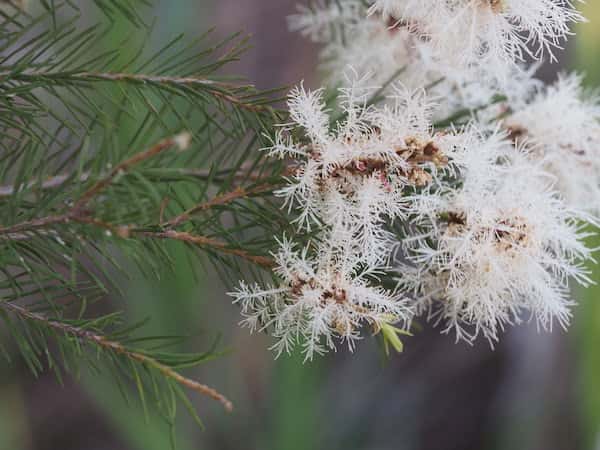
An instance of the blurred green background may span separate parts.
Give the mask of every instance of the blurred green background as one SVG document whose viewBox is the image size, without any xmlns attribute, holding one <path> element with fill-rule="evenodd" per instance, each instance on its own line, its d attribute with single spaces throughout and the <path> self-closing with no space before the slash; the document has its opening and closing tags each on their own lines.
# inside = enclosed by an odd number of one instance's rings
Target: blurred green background
<svg viewBox="0 0 600 450">
<path fill-rule="evenodd" d="M 129 313 L 134 317 L 152 317 L 147 333 L 191 335 L 184 348 L 206 348 L 218 333 L 223 333 L 222 345 L 232 351 L 193 374 L 226 394 L 237 404 L 235 414 L 227 415 L 209 401 L 195 399 L 207 430 L 200 430 L 182 415 L 175 432 L 179 449 L 300 450 L 468 449 L 545 450 L 600 449 L 600 350 L 600 286 L 582 292 L 571 333 L 538 334 L 533 326 L 512 330 L 493 353 L 485 343 L 471 347 L 459 345 L 429 329 L 407 343 L 407 352 L 384 364 L 374 343 L 363 343 L 358 355 L 339 354 L 303 366 L 299 358 L 289 357 L 273 361 L 268 337 L 250 335 L 236 325 L 240 317 L 213 276 L 202 268 L 191 266 L 182 249 L 174 245 L 171 251 L 176 262 L 175 275 L 166 273 L 161 281 L 150 284 L 135 275 L 127 288 Z M 0 368 L 0 450 L 160 450 L 169 448 L 169 429 L 159 417 L 145 418 L 134 399 L 128 405 L 109 380 L 83 373 L 80 385 L 68 379 L 62 388 L 49 376 L 35 380 L 18 364 Z M 241 30 L 253 33 L 253 47 L 242 61 L 231 68 L 263 87 L 297 83 L 302 78 L 315 82 L 315 48 L 286 30 L 285 16 L 293 12 L 295 0 L 156 0 L 157 26 L 151 42 L 157 47 L 182 31 L 194 37 L 216 23 L 220 36 Z M 584 8 L 592 23 L 581 26 L 564 59 L 574 68 L 587 71 L 590 85 L 600 84 L 600 4 L 590 1 Z M 113 28 L 115 46 L 132 30 L 126 22 Z M 137 47 L 133 38 L 129 49 L 123 48 L 124 56 Z M 550 67 L 546 72 L 551 74 L 562 67 Z M 600 280 L 600 267 L 595 269 L 595 279 Z"/>
<path fill-rule="evenodd" d="M 579 372 L 581 383 L 579 394 L 582 410 L 582 417 L 586 440 L 586 448 L 600 448 L 600 310 L 600 284 L 580 293 L 582 304 L 576 316 L 578 329 L 578 333 L 573 336 L 573 347 L 579 354 L 578 366 L 574 369 Z M 596 2 L 590 2 L 582 8 L 591 23 L 580 26 L 576 43 L 575 59 L 574 68 L 586 72 L 588 85 L 593 89 L 600 85 L 600 5 Z M 594 273 L 593 279 L 600 281 L 600 264 L 593 267 Z M 596 247 L 600 244 L 600 239 L 596 239 L 593 243 Z"/>
</svg>

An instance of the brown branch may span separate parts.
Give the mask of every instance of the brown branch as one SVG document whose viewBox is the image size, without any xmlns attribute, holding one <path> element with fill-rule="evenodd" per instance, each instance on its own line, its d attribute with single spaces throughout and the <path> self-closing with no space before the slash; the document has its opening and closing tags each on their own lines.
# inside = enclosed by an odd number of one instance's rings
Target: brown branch
<svg viewBox="0 0 600 450">
<path fill-rule="evenodd" d="M 86 217 L 76 217 L 71 220 L 79 223 L 92 225 L 109 231 L 113 234 L 125 239 L 129 239 L 138 236 L 156 239 L 167 239 L 184 242 L 196 246 L 213 248 L 223 253 L 237 256 L 260 266 L 267 268 L 272 267 L 274 263 L 271 258 L 259 255 L 255 255 L 240 249 L 229 248 L 227 244 L 223 242 L 210 237 L 183 232 L 178 232 L 170 230 L 155 232 L 136 229 L 134 226 L 114 225 L 97 219 Z"/>
<path fill-rule="evenodd" d="M 211 247 L 223 253 L 234 255 L 266 268 L 272 267 L 273 263 L 270 258 L 252 254 L 242 250 L 229 248 L 226 243 L 204 236 L 181 232 L 177 232 L 168 230 L 163 232 L 154 232 L 139 230 L 135 226 L 121 225 L 115 225 L 89 216 L 70 213 L 59 216 L 52 216 L 21 223 L 12 227 L 0 228 L 0 238 L 15 240 L 23 240 L 31 238 L 33 229 L 47 228 L 52 225 L 70 223 L 70 222 L 93 226 L 109 231 L 114 235 L 127 239 L 139 236 L 158 239 L 168 239 L 186 242 L 201 247 Z"/>
<path fill-rule="evenodd" d="M 170 148 L 176 146 L 184 151 L 189 145 L 191 137 L 189 133 L 185 132 L 178 135 L 163 140 L 146 150 L 135 155 L 123 161 L 113 168 L 107 176 L 97 182 L 80 196 L 79 200 L 74 204 L 73 211 L 79 211 L 87 205 L 91 199 L 97 195 L 110 184 L 118 175 L 128 171 L 133 166 L 139 163 L 155 156 Z"/>
<path fill-rule="evenodd" d="M 214 80 L 194 77 L 179 77 L 128 73 L 116 72 L 81 72 L 72 75 L 77 78 L 108 81 L 129 81 L 145 83 L 171 84 L 180 85 L 192 85 L 215 86 L 231 89 L 240 89 L 252 87 L 251 85 L 234 85 Z"/>
<path fill-rule="evenodd" d="M 48 228 L 54 225 L 67 224 L 72 222 L 96 227 L 109 231 L 114 235 L 126 239 L 138 236 L 162 239 L 171 239 L 185 242 L 202 247 L 211 247 L 223 253 L 237 256 L 264 267 L 270 267 L 274 264 L 271 259 L 263 256 L 253 255 L 243 250 L 230 248 L 227 243 L 205 236 L 175 232 L 171 230 L 155 232 L 137 229 L 135 225 L 117 225 L 94 218 L 86 208 L 90 201 L 111 184 L 118 175 L 127 172 L 131 167 L 164 151 L 174 146 L 184 149 L 189 145 L 190 136 L 187 132 L 182 134 L 166 139 L 118 164 L 111 172 L 88 188 L 68 211 L 61 214 L 34 219 L 6 227 L 0 227 L 0 238 L 12 240 L 23 240 L 35 235 L 34 231 Z M 223 205 L 244 197 L 273 189 L 276 185 L 264 183 L 249 189 L 239 187 L 233 191 L 220 195 L 208 201 L 191 208 L 167 222 L 159 224 L 160 228 L 173 228 L 190 219 L 193 214 L 200 211 L 207 210 L 218 205 Z M 65 180 L 55 180 L 57 185 Z"/>
<path fill-rule="evenodd" d="M 83 72 L 75 75 L 77 77 L 92 80 L 115 81 L 122 81 L 148 83 L 179 85 L 193 86 L 198 85 L 212 88 L 217 87 L 225 90 L 210 89 L 210 92 L 216 97 L 223 99 L 240 107 L 252 111 L 264 111 L 270 108 L 264 105 L 256 105 L 244 102 L 243 99 L 236 96 L 230 91 L 251 88 L 255 86 L 249 85 L 236 85 L 212 80 L 193 77 L 183 77 L 161 76 L 141 74 L 115 73 L 103 73 Z"/>
<path fill-rule="evenodd" d="M 148 83 L 181 86 L 201 86 L 210 91 L 213 96 L 227 101 L 239 107 L 247 110 L 256 112 L 269 110 L 270 106 L 259 104 L 253 104 L 245 102 L 243 98 L 236 96 L 235 91 L 255 87 L 251 85 L 240 85 L 222 82 L 205 78 L 165 76 L 141 74 L 110 72 L 84 72 L 64 74 L 65 73 L 55 73 L 40 71 L 26 71 L 15 74 L 9 71 L 0 72 L 0 78 L 5 77 L 12 77 L 19 81 L 29 82 L 39 78 L 50 80 L 62 81 L 66 78 L 72 81 L 88 82 L 101 81 L 107 81 L 116 82 L 121 81 L 144 84 Z"/>
<path fill-rule="evenodd" d="M 141 352 L 130 349 L 121 344 L 93 331 L 84 329 L 65 323 L 53 320 L 41 314 L 30 311 L 23 307 L 10 302 L 0 302 L 0 307 L 10 311 L 28 320 L 42 323 L 46 326 L 62 332 L 63 334 L 72 336 L 84 342 L 90 342 L 103 348 L 124 356 L 143 365 L 151 367 L 155 369 L 168 378 L 189 389 L 211 398 L 221 403 L 225 409 L 230 413 L 233 409 L 233 405 L 227 398 L 214 389 L 189 378 L 185 377 L 170 367 L 151 357 Z"/>
<path fill-rule="evenodd" d="M 163 223 L 162 226 L 168 228 L 174 228 L 187 221 L 190 220 L 191 216 L 199 212 L 209 210 L 215 206 L 224 205 L 239 199 L 247 197 L 255 194 L 272 190 L 276 187 L 276 185 L 264 183 L 249 189 L 239 187 L 234 190 L 217 196 L 212 199 L 194 206 L 177 216 L 168 221 Z"/>
<path fill-rule="evenodd" d="M 38 186 L 42 190 L 49 190 L 60 187 L 66 183 L 70 179 L 70 175 L 62 174 L 51 177 L 40 183 L 36 181 L 25 183 L 16 188 L 11 185 L 0 186 L 0 197 L 9 197 L 22 190 L 29 189 Z M 85 173 L 79 177 L 79 181 L 84 182 L 89 179 L 89 173 Z"/>
<path fill-rule="evenodd" d="M 195 235 L 185 232 L 179 232 L 171 230 L 160 232 L 142 232 L 133 231 L 133 233 L 152 238 L 164 239 L 168 239 L 185 242 L 192 245 L 202 247 L 208 247 L 216 249 L 223 253 L 240 257 L 265 268 L 271 268 L 274 263 L 272 259 L 268 257 L 252 254 L 240 249 L 231 248 L 225 243 L 209 237 L 199 235 Z"/>
<path fill-rule="evenodd" d="M 18 240 L 26 239 L 28 236 L 32 236 L 34 230 L 47 228 L 53 225 L 73 223 L 88 224 L 111 231 L 115 234 L 120 235 L 119 231 L 122 227 L 101 221 L 78 211 L 71 211 L 61 215 L 49 216 L 24 222 L 8 227 L 0 228 L 0 237 L 4 236 L 11 240 L 12 235 Z M 22 237 L 20 239 L 16 236 Z"/>
<path fill-rule="evenodd" d="M 94 184 L 82 194 L 71 209 L 65 213 L 31 220 L 7 227 L 0 227 L 0 235 L 7 235 L 16 234 L 41 228 L 45 228 L 52 225 L 68 223 L 70 221 L 81 221 L 88 216 L 82 211 L 91 200 L 110 184 L 116 176 L 127 171 L 133 166 L 162 152 L 174 146 L 184 149 L 188 146 L 191 138 L 189 134 L 185 132 L 178 135 L 163 140 L 146 150 L 136 154 L 120 163 L 108 174 Z M 56 183 L 63 182 L 65 180 L 57 180 Z"/>
<path fill-rule="evenodd" d="M 34 181 L 22 184 L 16 188 L 12 185 L 4 185 L 0 186 L 0 198 L 13 196 L 22 190 L 36 188 L 40 190 L 50 190 L 59 188 L 66 184 L 69 180 L 74 179 L 72 174 L 59 174 L 48 178 L 40 183 L 39 181 Z M 173 168 L 172 172 L 174 176 L 196 178 L 205 180 L 211 178 L 212 181 L 221 181 L 225 178 L 227 171 L 218 171 L 216 176 L 211 177 L 212 170 L 208 169 L 180 168 Z M 256 181 L 260 179 L 260 175 L 258 172 L 254 173 L 248 173 L 243 168 L 233 175 L 233 179 L 238 180 L 247 179 L 252 181 Z M 75 180 L 79 182 L 87 182 L 92 176 L 90 172 L 85 172 Z M 103 178 L 107 175 L 100 175 L 99 178 Z M 169 179 L 169 174 L 163 178 Z"/>
<path fill-rule="evenodd" d="M 23 222 L 7 227 L 0 227 L 0 236 L 9 236 L 13 234 L 21 234 L 25 232 L 29 232 L 37 229 L 50 227 L 51 225 L 68 223 L 71 217 L 71 213 L 67 213 L 59 215 L 48 216 Z"/>
</svg>

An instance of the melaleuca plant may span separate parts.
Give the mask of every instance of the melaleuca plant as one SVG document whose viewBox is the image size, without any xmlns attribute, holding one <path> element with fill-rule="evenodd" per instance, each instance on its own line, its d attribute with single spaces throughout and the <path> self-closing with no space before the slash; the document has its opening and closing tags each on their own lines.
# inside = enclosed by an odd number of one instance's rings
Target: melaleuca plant
<svg viewBox="0 0 600 450">
<path fill-rule="evenodd" d="M 251 330 L 272 330 L 277 354 L 301 344 L 308 360 L 345 342 L 353 349 L 358 338 L 381 332 L 386 347 L 402 348 L 399 335 L 410 333 L 416 320 L 430 320 L 458 339 L 471 342 L 481 335 L 494 345 L 506 326 L 532 320 L 542 329 L 568 325 L 573 304 L 569 283 L 590 284 L 585 262 L 593 256 L 585 244 L 587 224 L 597 224 L 598 207 L 600 118 L 598 96 L 582 88 L 582 76 L 564 73 L 554 85 L 546 86 L 534 76 L 541 60 L 556 61 L 555 52 L 569 36 L 572 23 L 585 21 L 570 0 L 338 0 L 303 3 L 289 19 L 291 29 L 322 45 L 321 64 L 326 86 L 313 92 L 301 86 L 290 93 L 288 102 L 289 120 L 282 124 L 266 152 L 289 163 L 287 184 L 276 192 L 294 213 L 299 237 L 312 232 L 308 245 L 282 239 L 275 263 L 279 280 L 275 285 L 243 284 L 232 294 Z M 338 92 L 336 105 L 327 104 L 328 92 Z"/>
<path fill-rule="evenodd" d="M 168 409 L 179 399 L 187 406 L 186 388 L 206 394 L 230 409 L 232 404 L 219 392 L 185 377 L 179 370 L 207 360 L 211 353 L 184 355 L 160 351 L 163 338 L 153 338 L 115 312 L 99 315 L 93 307 L 109 294 L 128 299 L 111 279 L 123 271 L 123 261 L 134 261 L 150 278 L 169 265 L 168 241 L 184 243 L 190 254 L 210 261 L 228 286 L 248 328 L 273 334 L 276 356 L 300 347 L 307 360 L 345 344 L 352 351 L 361 338 L 378 335 L 385 349 L 403 350 L 402 336 L 414 333 L 414 321 L 430 319 L 460 340 L 471 342 L 480 336 L 493 344 L 506 326 L 533 319 L 542 329 L 568 325 L 571 312 L 570 282 L 589 284 L 585 263 L 593 254 L 585 244 L 587 223 L 596 224 L 600 175 L 596 143 L 600 138 L 598 97 L 582 88 L 580 75 L 565 75 L 549 88 L 534 77 L 538 65 L 524 60 L 552 60 L 573 22 L 585 20 L 568 0 L 331 0 L 302 5 L 289 20 L 290 27 L 322 45 L 323 88 L 310 91 L 301 83 L 289 93 L 286 109 L 278 106 L 275 92 L 260 92 L 247 83 L 232 81 L 227 64 L 241 56 L 246 42 L 236 37 L 214 44 L 209 34 L 189 44 L 178 38 L 149 55 L 143 46 L 129 58 L 99 45 L 114 16 L 123 15 L 135 26 L 144 28 L 143 1 L 96 2 L 107 18 L 106 23 L 84 28 L 72 4 L 40 4 L 40 11 L 3 10 L 0 70 L 2 113 L 0 211 L 0 311 L 14 342 L 34 371 L 102 360 L 119 376 L 132 380 L 144 397 L 153 394 Z M 57 342 L 58 351 L 48 352 L 50 341 Z M 115 133 L 128 123 L 126 135 Z"/>
<path fill-rule="evenodd" d="M 220 355 L 220 348 L 181 354 L 169 349 L 181 337 L 159 337 L 146 333 L 141 319 L 124 317 L 114 299 L 128 300 L 122 284 L 134 264 L 150 280 L 171 268 L 170 242 L 180 242 L 192 257 L 209 261 L 226 281 L 270 267 L 274 236 L 282 235 L 291 227 L 270 194 L 281 180 L 282 165 L 258 150 L 268 144 L 266 137 L 285 116 L 272 106 L 274 92 L 262 93 L 227 70 L 230 63 L 239 59 L 247 46 L 247 39 L 237 34 L 219 42 L 208 32 L 196 37 L 179 36 L 152 52 L 146 44 L 152 31 L 144 0 L 91 1 L 84 14 L 71 2 L 2 3 L 0 14 L 0 311 L 4 355 L 12 355 L 15 347 L 34 374 L 47 370 L 75 372 L 85 365 L 122 385 L 132 384 L 142 400 L 159 406 L 161 415 L 171 422 L 179 402 L 195 414 L 187 395 L 195 392 L 220 402 L 229 411 L 233 404 L 219 391 L 185 375 L 185 370 Z M 123 52 L 122 47 L 108 38 L 113 25 L 126 22 L 133 36 L 144 36 L 135 52 Z M 99 21 L 90 25 L 90 14 Z"/>
</svg>

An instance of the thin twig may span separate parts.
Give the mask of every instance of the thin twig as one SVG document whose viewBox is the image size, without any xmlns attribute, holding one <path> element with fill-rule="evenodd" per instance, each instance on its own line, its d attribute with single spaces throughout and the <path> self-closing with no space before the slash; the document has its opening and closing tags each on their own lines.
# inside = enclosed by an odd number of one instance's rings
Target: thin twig
<svg viewBox="0 0 600 450">
<path fill-rule="evenodd" d="M 186 149 L 189 144 L 191 137 L 187 132 L 163 140 L 143 152 L 138 153 L 115 166 L 107 176 L 97 182 L 81 195 L 80 199 L 74 204 L 73 210 L 78 211 L 85 207 L 89 202 L 93 198 L 109 185 L 119 175 L 128 171 L 133 166 L 139 163 L 155 156 L 162 152 L 175 146 L 177 146 L 182 150 Z"/>
<path fill-rule="evenodd" d="M 185 242 L 200 247 L 208 247 L 216 249 L 223 253 L 234 255 L 266 268 L 272 267 L 274 263 L 272 259 L 268 257 L 252 254 L 240 249 L 231 248 L 225 243 L 205 236 L 195 235 L 190 233 L 171 230 L 161 232 L 133 231 L 136 234 L 152 238 L 167 239 Z"/>
<path fill-rule="evenodd" d="M 0 229 L 0 239 L 17 240 L 26 240 L 36 235 L 33 231 L 60 224 L 75 223 L 92 226 L 106 230 L 112 234 L 125 239 L 130 239 L 137 236 L 158 239 L 167 239 L 186 242 L 201 247 L 210 247 L 227 254 L 234 255 L 266 268 L 272 267 L 273 263 L 270 258 L 252 254 L 242 250 L 229 248 L 227 244 L 218 240 L 204 236 L 168 230 L 163 232 L 156 232 L 140 230 L 134 226 L 122 225 L 116 225 L 85 215 L 66 214 L 59 216 L 52 216 L 23 223 L 10 227 Z"/>
<path fill-rule="evenodd" d="M 30 189 L 37 186 L 42 190 L 49 190 L 60 187 L 66 183 L 72 176 L 65 174 L 50 177 L 41 183 L 35 181 L 24 183 L 16 188 L 12 185 L 0 186 L 0 197 L 9 197 L 15 195 L 15 193 Z M 89 173 L 84 173 L 77 179 L 81 182 L 86 182 L 89 178 Z"/>
<path fill-rule="evenodd" d="M 172 84 L 179 85 L 193 85 L 216 86 L 228 89 L 239 89 L 252 88 L 252 85 L 235 85 L 214 80 L 195 77 L 183 77 L 165 76 L 142 74 L 115 72 L 80 72 L 73 75 L 78 78 L 111 81 L 130 81 L 146 83 Z"/>
<path fill-rule="evenodd" d="M 0 236 L 9 236 L 13 234 L 17 234 L 34 231 L 34 230 L 46 228 L 56 224 L 61 224 L 68 223 L 71 217 L 71 213 L 48 216 L 27 221 L 6 227 L 0 227 Z"/>
<path fill-rule="evenodd" d="M 10 197 L 21 191 L 31 189 L 50 190 L 62 187 L 70 180 L 74 180 L 81 183 L 88 181 L 92 178 L 91 172 L 85 172 L 77 178 L 70 174 L 61 174 L 49 177 L 40 183 L 39 181 L 33 181 L 24 183 L 17 187 L 10 185 L 6 185 L 0 186 L 0 198 Z M 210 178 L 212 182 L 221 181 L 232 171 L 225 170 L 217 171 L 215 176 L 211 176 L 213 171 L 209 169 L 181 168 L 172 168 L 168 174 L 162 177 L 166 180 L 170 180 L 174 177 L 183 177 L 196 178 L 205 180 Z M 253 181 L 259 180 L 260 176 L 258 172 L 249 174 L 243 169 L 236 172 L 233 176 L 233 180 L 247 179 Z M 100 174 L 97 178 L 104 178 L 107 174 Z"/>
<path fill-rule="evenodd" d="M 234 92 L 255 87 L 251 85 L 237 85 L 203 78 L 191 77 L 178 77 L 128 73 L 106 72 L 53 73 L 39 70 L 40 71 L 25 71 L 16 74 L 10 71 L 4 71 L 0 72 L 0 78 L 5 77 L 10 77 L 18 81 L 28 82 L 39 78 L 43 78 L 47 80 L 55 80 L 59 82 L 67 78 L 72 81 L 88 82 L 101 81 L 111 81 L 116 82 L 121 81 L 144 84 L 166 84 L 178 86 L 203 86 L 213 95 L 237 106 L 241 108 L 255 112 L 264 111 L 269 111 L 270 107 L 266 105 L 247 103 L 241 98 L 235 95 Z"/>
<path fill-rule="evenodd" d="M 176 145 L 182 149 L 186 148 L 189 143 L 191 138 L 189 134 L 185 132 L 178 135 L 163 140 L 144 151 L 140 152 L 120 163 L 108 174 L 95 183 L 80 196 L 73 206 L 65 213 L 30 220 L 7 227 L 0 227 L 0 235 L 8 235 L 21 233 L 51 226 L 51 225 L 67 223 L 72 220 L 83 219 L 86 215 L 83 210 L 91 200 L 110 184 L 116 176 L 129 170 L 132 166 L 152 157 Z"/>
<path fill-rule="evenodd" d="M 0 302 L 1 307 L 29 320 L 42 323 L 47 326 L 61 332 L 66 335 L 71 335 L 82 341 L 91 342 L 101 347 L 109 350 L 157 370 L 167 377 L 175 381 L 181 385 L 192 390 L 209 397 L 221 403 L 225 409 L 230 413 L 233 409 L 233 404 L 223 395 L 214 389 L 208 386 L 183 376 L 170 367 L 151 357 L 141 352 L 129 349 L 119 342 L 108 339 L 107 337 L 89 330 L 83 329 L 66 323 L 53 320 L 41 314 L 29 310 L 12 302 Z"/>
<path fill-rule="evenodd" d="M 272 267 L 274 263 L 270 258 L 263 256 L 255 255 L 240 249 L 229 248 L 228 244 L 210 237 L 183 232 L 178 232 L 170 230 L 156 232 L 136 229 L 134 226 L 114 225 L 94 218 L 81 217 L 72 219 L 80 223 L 92 225 L 106 230 L 122 238 L 126 239 L 133 238 L 137 236 L 156 239 L 165 239 L 181 241 L 201 247 L 209 247 L 217 250 L 223 253 L 237 256 L 260 266 L 267 268 Z"/>
<path fill-rule="evenodd" d="M 208 210 L 216 206 L 228 204 L 233 201 L 259 193 L 275 189 L 277 185 L 269 184 L 261 184 L 249 189 L 239 187 L 234 190 L 217 196 L 210 200 L 192 207 L 168 221 L 162 224 L 163 227 L 170 228 L 174 228 L 185 222 L 190 220 L 191 216 L 201 211 Z"/>
<path fill-rule="evenodd" d="M 40 230 L 47 233 L 46 229 L 56 225 L 62 225 L 70 223 L 77 223 L 107 230 L 112 234 L 126 239 L 138 236 L 159 239 L 169 239 L 187 242 L 196 246 L 213 248 L 223 253 L 237 256 L 264 267 L 270 267 L 274 264 L 271 259 L 263 256 L 253 255 L 243 250 L 230 248 L 227 243 L 205 236 L 197 235 L 169 230 L 156 232 L 138 229 L 133 225 L 121 225 L 109 223 L 96 218 L 86 208 L 92 199 L 99 194 L 114 181 L 117 176 L 128 171 L 131 167 L 154 156 L 174 146 L 185 149 L 189 143 L 190 137 L 188 133 L 184 133 L 163 140 L 146 150 L 135 155 L 120 163 L 108 174 L 96 182 L 82 194 L 72 207 L 65 213 L 30 220 L 6 227 L 0 227 L 0 239 L 17 240 L 22 240 L 35 235 Z M 243 197 L 273 189 L 276 185 L 264 183 L 249 189 L 238 188 L 228 193 L 222 194 L 206 202 L 193 207 L 165 223 L 159 224 L 160 228 L 173 228 L 189 220 L 194 213 L 206 210 L 218 205 L 223 205 Z"/>
<path fill-rule="evenodd" d="M 273 263 L 270 258 L 252 254 L 242 250 L 229 248 L 226 243 L 204 236 L 169 230 L 162 232 L 155 232 L 139 230 L 133 226 L 121 225 L 116 225 L 87 216 L 66 214 L 59 216 L 51 216 L 26 222 L 10 227 L 0 229 L 0 239 L 17 240 L 25 240 L 37 235 L 33 231 L 59 224 L 76 223 L 93 226 L 109 231 L 114 235 L 127 239 L 133 238 L 137 236 L 159 239 L 168 239 L 182 241 L 202 247 L 211 247 L 223 253 L 237 256 L 264 267 L 272 267 Z"/>
<path fill-rule="evenodd" d="M 192 77 L 181 77 L 163 76 L 140 74 L 118 73 L 107 73 L 83 72 L 74 76 L 86 80 L 121 81 L 162 84 L 181 85 L 188 86 L 199 85 L 209 87 L 217 87 L 228 91 L 211 89 L 211 93 L 216 97 L 221 98 L 242 108 L 252 111 L 261 111 L 268 110 L 270 107 L 263 105 L 257 105 L 245 102 L 240 98 L 230 92 L 242 89 L 254 88 L 252 85 L 235 85 L 208 79 Z"/>
</svg>

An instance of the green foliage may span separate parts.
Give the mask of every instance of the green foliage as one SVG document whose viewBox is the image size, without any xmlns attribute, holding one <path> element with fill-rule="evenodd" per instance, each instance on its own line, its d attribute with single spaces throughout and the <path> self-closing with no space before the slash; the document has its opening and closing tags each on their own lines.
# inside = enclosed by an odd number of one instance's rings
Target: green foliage
<svg viewBox="0 0 600 450">
<path fill-rule="evenodd" d="M 142 323 L 131 325 L 107 298 L 128 300 L 120 288 L 135 266 L 148 278 L 157 278 L 173 267 L 170 242 L 176 241 L 187 247 L 190 258 L 207 259 L 226 280 L 246 276 L 262 277 L 260 267 L 268 267 L 275 237 L 289 230 L 289 224 L 269 194 L 281 183 L 282 163 L 267 161 L 259 150 L 284 117 L 273 105 L 277 92 L 261 92 L 242 80 L 225 75 L 228 64 L 240 58 L 248 43 L 240 34 L 216 42 L 209 31 L 193 41 L 178 35 L 154 53 L 146 49 L 152 30 L 142 16 L 146 0 L 95 0 L 106 20 L 89 27 L 72 1 L 42 1 L 39 13 L 0 10 L 0 224 L 0 315 L 20 354 L 34 373 L 52 368 L 59 378 L 84 366 L 109 374 L 126 391 L 132 385 L 145 406 L 150 398 L 167 421 L 172 424 L 178 402 L 197 417 L 184 391 L 196 391 L 230 406 L 227 400 L 215 391 L 181 375 L 178 370 L 193 367 L 219 355 L 216 347 L 198 354 L 177 354 L 166 349 L 179 338 L 144 336 Z M 122 42 L 139 42 L 138 49 L 131 54 L 110 43 L 110 30 L 122 18 L 136 26 Z M 11 355 L 5 344 L 2 352 Z"/>
</svg>

